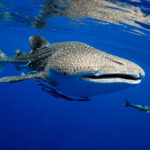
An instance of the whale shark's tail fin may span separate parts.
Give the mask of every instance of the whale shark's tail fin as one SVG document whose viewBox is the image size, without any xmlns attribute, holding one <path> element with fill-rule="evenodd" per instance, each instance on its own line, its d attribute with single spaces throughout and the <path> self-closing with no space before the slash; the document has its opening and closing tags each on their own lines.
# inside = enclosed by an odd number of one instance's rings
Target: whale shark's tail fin
<svg viewBox="0 0 150 150">
<path fill-rule="evenodd" d="M 126 106 L 125 104 L 126 107 L 130 106 L 130 103 L 127 99 L 126 102 Z"/>
<path fill-rule="evenodd" d="M 6 61 L 7 57 L 0 49 L 0 72 L 4 71 L 3 70 L 3 62 Z"/>
</svg>

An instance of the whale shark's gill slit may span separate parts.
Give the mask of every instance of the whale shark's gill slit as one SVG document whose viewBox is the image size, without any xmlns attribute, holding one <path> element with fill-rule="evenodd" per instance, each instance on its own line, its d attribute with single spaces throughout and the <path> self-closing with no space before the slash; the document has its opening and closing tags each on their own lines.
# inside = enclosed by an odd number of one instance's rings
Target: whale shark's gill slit
<svg viewBox="0 0 150 150">
<path fill-rule="evenodd" d="M 137 80 L 141 79 L 141 78 L 133 76 L 133 75 L 119 74 L 104 74 L 106 75 L 95 76 L 89 75 L 91 76 L 85 76 L 81 78 L 84 78 L 89 79 L 87 78 L 92 79 L 105 79 L 116 78 L 120 78 L 130 80 Z"/>
</svg>

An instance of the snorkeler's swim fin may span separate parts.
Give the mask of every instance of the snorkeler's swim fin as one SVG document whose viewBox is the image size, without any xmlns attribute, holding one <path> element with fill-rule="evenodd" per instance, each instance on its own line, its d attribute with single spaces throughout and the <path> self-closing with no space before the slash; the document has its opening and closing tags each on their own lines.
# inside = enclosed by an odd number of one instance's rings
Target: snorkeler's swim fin
<svg viewBox="0 0 150 150">
<path fill-rule="evenodd" d="M 7 58 L 7 57 L 0 49 L 0 72 L 4 71 L 3 70 L 3 63 Z"/>
</svg>

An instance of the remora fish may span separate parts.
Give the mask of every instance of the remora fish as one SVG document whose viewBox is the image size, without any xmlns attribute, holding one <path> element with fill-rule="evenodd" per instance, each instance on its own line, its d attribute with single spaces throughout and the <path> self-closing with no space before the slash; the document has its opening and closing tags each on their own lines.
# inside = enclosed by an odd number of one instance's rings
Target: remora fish
<svg viewBox="0 0 150 150">
<path fill-rule="evenodd" d="M 57 97 L 61 97 L 69 100 L 73 100 L 65 95 L 74 96 L 85 99 L 89 97 L 107 93 L 115 91 L 135 85 L 140 83 L 145 74 L 142 68 L 136 64 L 132 62 L 127 60 L 104 52 L 96 49 L 84 43 L 76 42 L 66 42 L 50 44 L 47 40 L 40 36 L 31 36 L 29 39 L 31 49 L 29 53 L 26 53 L 19 50 L 16 51 L 16 55 L 13 57 L 7 57 L 1 50 L 0 55 L 0 60 L 1 64 L 12 63 L 18 64 L 18 68 L 21 62 L 26 67 L 32 71 L 27 75 L 23 74 L 19 76 L 15 76 L 7 77 L 0 78 L 0 82 L 14 82 L 21 81 L 27 79 L 40 79 L 45 81 L 49 83 L 50 87 L 43 84 L 38 84 L 42 86 L 42 89 L 52 94 Z M 64 95 L 59 93 L 58 91 L 65 93 Z"/>
<path fill-rule="evenodd" d="M 139 110 L 144 111 L 148 113 L 150 113 L 150 107 L 145 105 L 140 105 L 130 104 L 130 103 L 127 99 L 126 101 L 126 105 L 127 107 L 131 107 Z"/>
</svg>

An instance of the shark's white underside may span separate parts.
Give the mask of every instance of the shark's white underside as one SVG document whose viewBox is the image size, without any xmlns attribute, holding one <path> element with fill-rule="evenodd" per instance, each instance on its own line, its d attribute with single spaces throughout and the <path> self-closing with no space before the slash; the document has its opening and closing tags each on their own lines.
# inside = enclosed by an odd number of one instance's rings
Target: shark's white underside
<svg viewBox="0 0 150 150">
<path fill-rule="evenodd" d="M 85 79 L 81 77 L 85 76 L 85 73 L 83 73 L 75 75 L 65 75 L 60 72 L 54 71 L 55 70 L 50 70 L 46 77 L 48 80 L 55 83 L 55 88 L 71 96 L 86 97 L 90 97 L 105 94 L 120 90 L 127 88 L 132 87 L 141 82 L 141 80 L 140 79 L 135 81 L 124 79 L 119 78 L 109 79 Z M 88 74 L 90 74 L 89 72 Z"/>
</svg>

